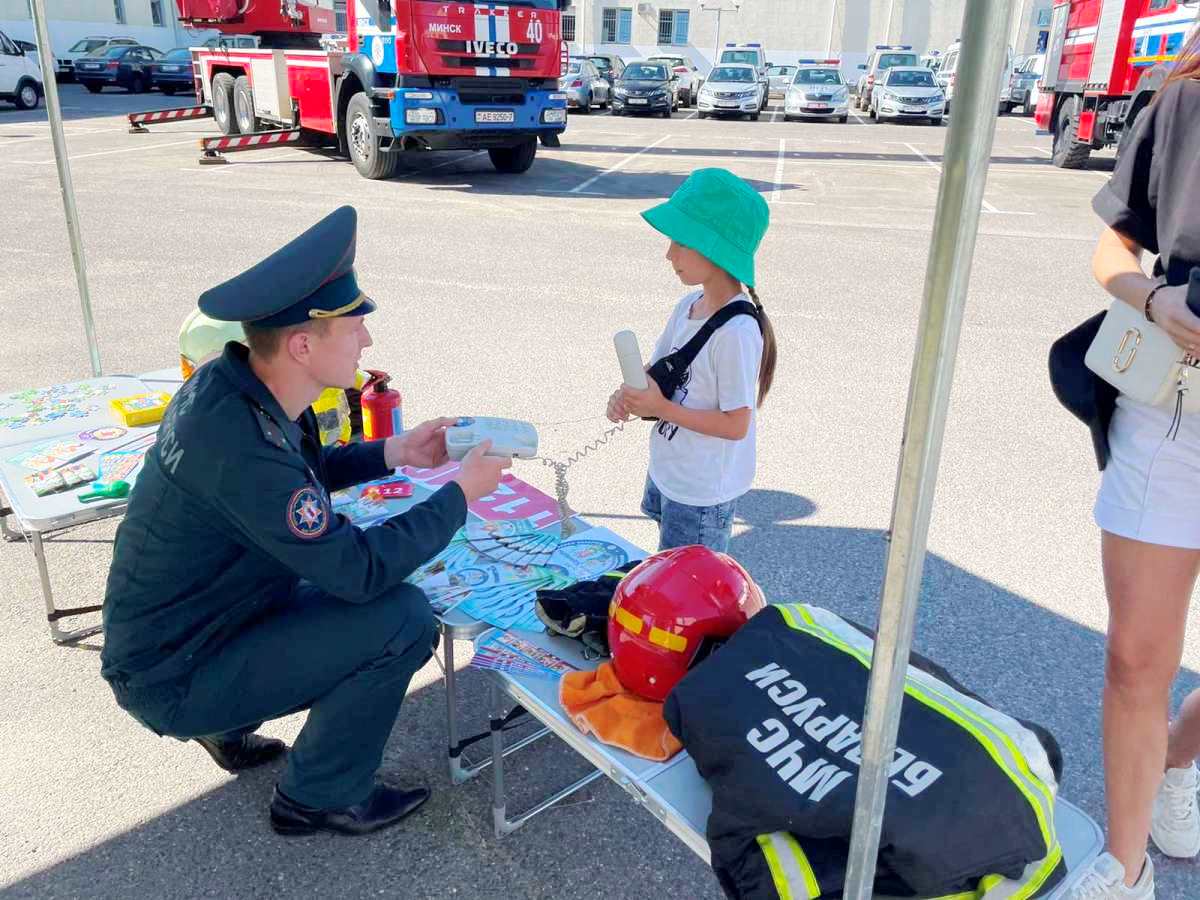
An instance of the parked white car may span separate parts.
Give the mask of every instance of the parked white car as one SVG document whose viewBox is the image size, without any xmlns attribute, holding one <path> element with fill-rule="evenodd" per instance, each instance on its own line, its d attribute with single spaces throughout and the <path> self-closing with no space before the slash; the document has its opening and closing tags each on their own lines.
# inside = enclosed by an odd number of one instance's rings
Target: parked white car
<svg viewBox="0 0 1200 900">
<path fill-rule="evenodd" d="M 766 104 L 766 82 L 759 80 L 756 68 L 748 64 L 723 64 L 715 67 L 709 74 L 706 82 L 699 93 L 698 118 L 711 116 L 748 116 L 753 120 L 758 120 L 762 109 Z"/>
<path fill-rule="evenodd" d="M 945 105 L 945 95 L 929 69 L 922 67 L 897 66 L 888 69 L 873 86 L 870 110 L 870 116 L 882 124 L 885 120 L 922 119 L 939 126 L 943 120 Z"/>
<path fill-rule="evenodd" d="M 20 47 L 4 33 L 0 31 L 0 100 L 6 100 L 22 110 L 32 109 L 37 107 L 43 95 L 43 85 L 41 71 L 36 62 Z"/>
<path fill-rule="evenodd" d="M 937 81 L 944 91 L 946 100 L 946 112 L 949 114 L 955 91 L 958 70 L 961 64 L 961 44 L 956 42 L 947 49 L 943 57 L 943 62 L 936 74 Z M 1010 44 L 1006 51 L 1006 62 L 1001 74 L 998 111 L 1006 113 L 1011 111 L 1013 105 L 1010 95 L 1014 53 Z"/>
<path fill-rule="evenodd" d="M 59 82 L 73 81 L 75 70 L 75 61 L 96 52 L 102 53 L 109 48 L 117 46 L 136 46 L 140 42 L 131 37 L 88 36 L 79 40 L 74 44 L 63 54 L 56 54 L 56 67 L 55 72 Z"/>
<path fill-rule="evenodd" d="M 704 76 L 690 58 L 676 55 L 656 55 L 648 58 L 646 62 L 660 62 L 669 66 L 674 73 L 679 76 L 678 90 L 680 106 L 688 106 L 695 103 L 701 86 L 704 80 Z"/>
<path fill-rule="evenodd" d="M 792 121 L 799 118 L 836 118 L 843 123 L 847 121 L 849 113 L 849 88 L 844 79 L 838 64 L 799 65 L 785 93 L 784 102 L 784 121 Z"/>
<path fill-rule="evenodd" d="M 770 65 L 767 70 L 768 92 L 769 97 L 783 97 L 788 89 L 798 66 L 790 65 Z"/>
</svg>

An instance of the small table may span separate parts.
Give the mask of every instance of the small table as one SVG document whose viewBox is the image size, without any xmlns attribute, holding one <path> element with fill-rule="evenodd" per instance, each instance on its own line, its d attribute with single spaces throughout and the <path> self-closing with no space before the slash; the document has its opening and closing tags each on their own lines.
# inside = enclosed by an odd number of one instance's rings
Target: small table
<svg viewBox="0 0 1200 900">
<path fill-rule="evenodd" d="M 75 497 L 84 488 L 39 497 L 24 483 L 23 476 L 30 471 L 11 461 L 14 456 L 51 441 L 75 438 L 91 430 L 116 424 L 106 405 L 109 398 L 151 391 L 174 393 L 183 382 L 178 369 L 161 369 L 138 376 L 107 376 L 29 392 L 28 409 L 40 403 L 46 410 L 20 427 L 0 428 L 0 488 L 8 504 L 0 509 L 0 533 L 9 541 L 27 540 L 32 548 L 44 600 L 51 639 L 58 644 L 69 645 L 101 631 L 99 624 L 71 630 L 61 627 L 61 620 L 101 610 L 100 604 L 66 608 L 56 608 L 44 545 L 44 536 L 123 514 L 128 504 L 127 498 L 101 501 L 84 506 Z M 95 455 L 120 448 L 133 441 L 155 434 L 157 426 L 129 428 L 121 439 L 86 442 Z M 18 395 L 10 394 L 0 400 L 8 400 Z"/>
</svg>

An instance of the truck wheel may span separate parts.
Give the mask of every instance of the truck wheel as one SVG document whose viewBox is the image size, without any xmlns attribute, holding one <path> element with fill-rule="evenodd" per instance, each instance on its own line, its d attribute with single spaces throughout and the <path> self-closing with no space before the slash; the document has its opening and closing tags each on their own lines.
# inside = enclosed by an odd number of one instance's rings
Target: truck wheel
<svg viewBox="0 0 1200 900">
<path fill-rule="evenodd" d="M 22 110 L 28 110 L 35 109 L 38 105 L 40 95 L 36 85 L 31 81 L 27 80 L 20 83 L 14 96 L 12 101 L 17 109 Z"/>
<path fill-rule="evenodd" d="M 498 172 L 509 174 L 518 174 L 527 171 L 534 161 L 537 148 L 537 142 L 535 138 L 530 138 L 515 147 L 489 149 L 488 153 L 494 167 Z"/>
<path fill-rule="evenodd" d="M 345 131 L 350 158 L 360 175 L 371 180 L 385 179 L 394 174 L 398 161 L 398 155 L 380 150 L 380 138 L 375 127 L 373 111 L 365 93 L 359 92 L 352 97 L 346 109 Z"/>
<path fill-rule="evenodd" d="M 233 95 L 235 82 L 234 78 L 231 74 L 223 72 L 214 76 L 212 80 L 212 98 L 214 119 L 223 135 L 235 135 L 239 133 L 238 125 L 234 113 L 234 99 Z"/>
<path fill-rule="evenodd" d="M 1052 162 L 1055 166 L 1067 169 L 1084 169 L 1090 155 L 1090 145 L 1077 142 L 1078 128 L 1076 109 L 1077 103 L 1073 100 L 1068 100 L 1060 107 L 1057 126 L 1053 140 Z"/>
<path fill-rule="evenodd" d="M 250 134 L 260 130 L 261 124 L 254 111 L 254 104 L 251 86 L 247 76 L 241 75 L 236 78 L 233 93 L 234 109 L 238 130 L 243 134 Z"/>
</svg>

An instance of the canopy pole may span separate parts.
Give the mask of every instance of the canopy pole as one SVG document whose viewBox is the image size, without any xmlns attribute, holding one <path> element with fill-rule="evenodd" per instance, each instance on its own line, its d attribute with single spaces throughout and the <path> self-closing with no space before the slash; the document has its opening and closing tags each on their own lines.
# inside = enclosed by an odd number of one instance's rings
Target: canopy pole
<svg viewBox="0 0 1200 900">
<path fill-rule="evenodd" d="M 1000 74 L 1005 60 L 1013 0 L 969 0 L 964 13 L 961 61 L 954 98 L 954 115 L 946 143 L 913 364 L 892 517 L 889 546 L 863 724 L 863 747 L 844 899 L 868 900 L 872 895 L 890 768 L 894 757 L 940 455 L 962 318 L 998 111 Z"/>
<path fill-rule="evenodd" d="M 54 151 L 83 317 L 83 321 L 92 374 L 95 378 L 102 374 L 100 358 L 88 286 L 85 260 L 68 157 L 62 125 L 62 118 L 54 67 L 54 57 L 45 14 L 44 0 L 31 0 L 30 4 L 39 52 L 49 124 Z"/>
</svg>

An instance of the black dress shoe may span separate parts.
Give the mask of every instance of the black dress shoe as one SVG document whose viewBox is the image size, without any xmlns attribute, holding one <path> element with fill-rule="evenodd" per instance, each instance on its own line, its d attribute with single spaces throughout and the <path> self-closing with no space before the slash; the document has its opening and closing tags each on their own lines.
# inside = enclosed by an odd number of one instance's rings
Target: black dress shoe
<svg viewBox="0 0 1200 900">
<path fill-rule="evenodd" d="M 230 772 L 236 772 L 258 766 L 276 759 L 286 751 L 286 745 L 280 740 L 267 738 L 251 733 L 232 741 L 221 741 L 211 737 L 201 737 L 195 739 L 221 768 Z"/>
<path fill-rule="evenodd" d="M 278 834 L 291 836 L 311 834 L 321 830 L 350 835 L 362 835 L 394 825 L 423 805 L 430 796 L 430 791 L 423 787 L 409 789 L 389 787 L 377 784 L 369 796 L 362 803 L 343 808 L 319 810 L 297 804 L 276 788 L 270 808 L 271 826 Z"/>
</svg>

